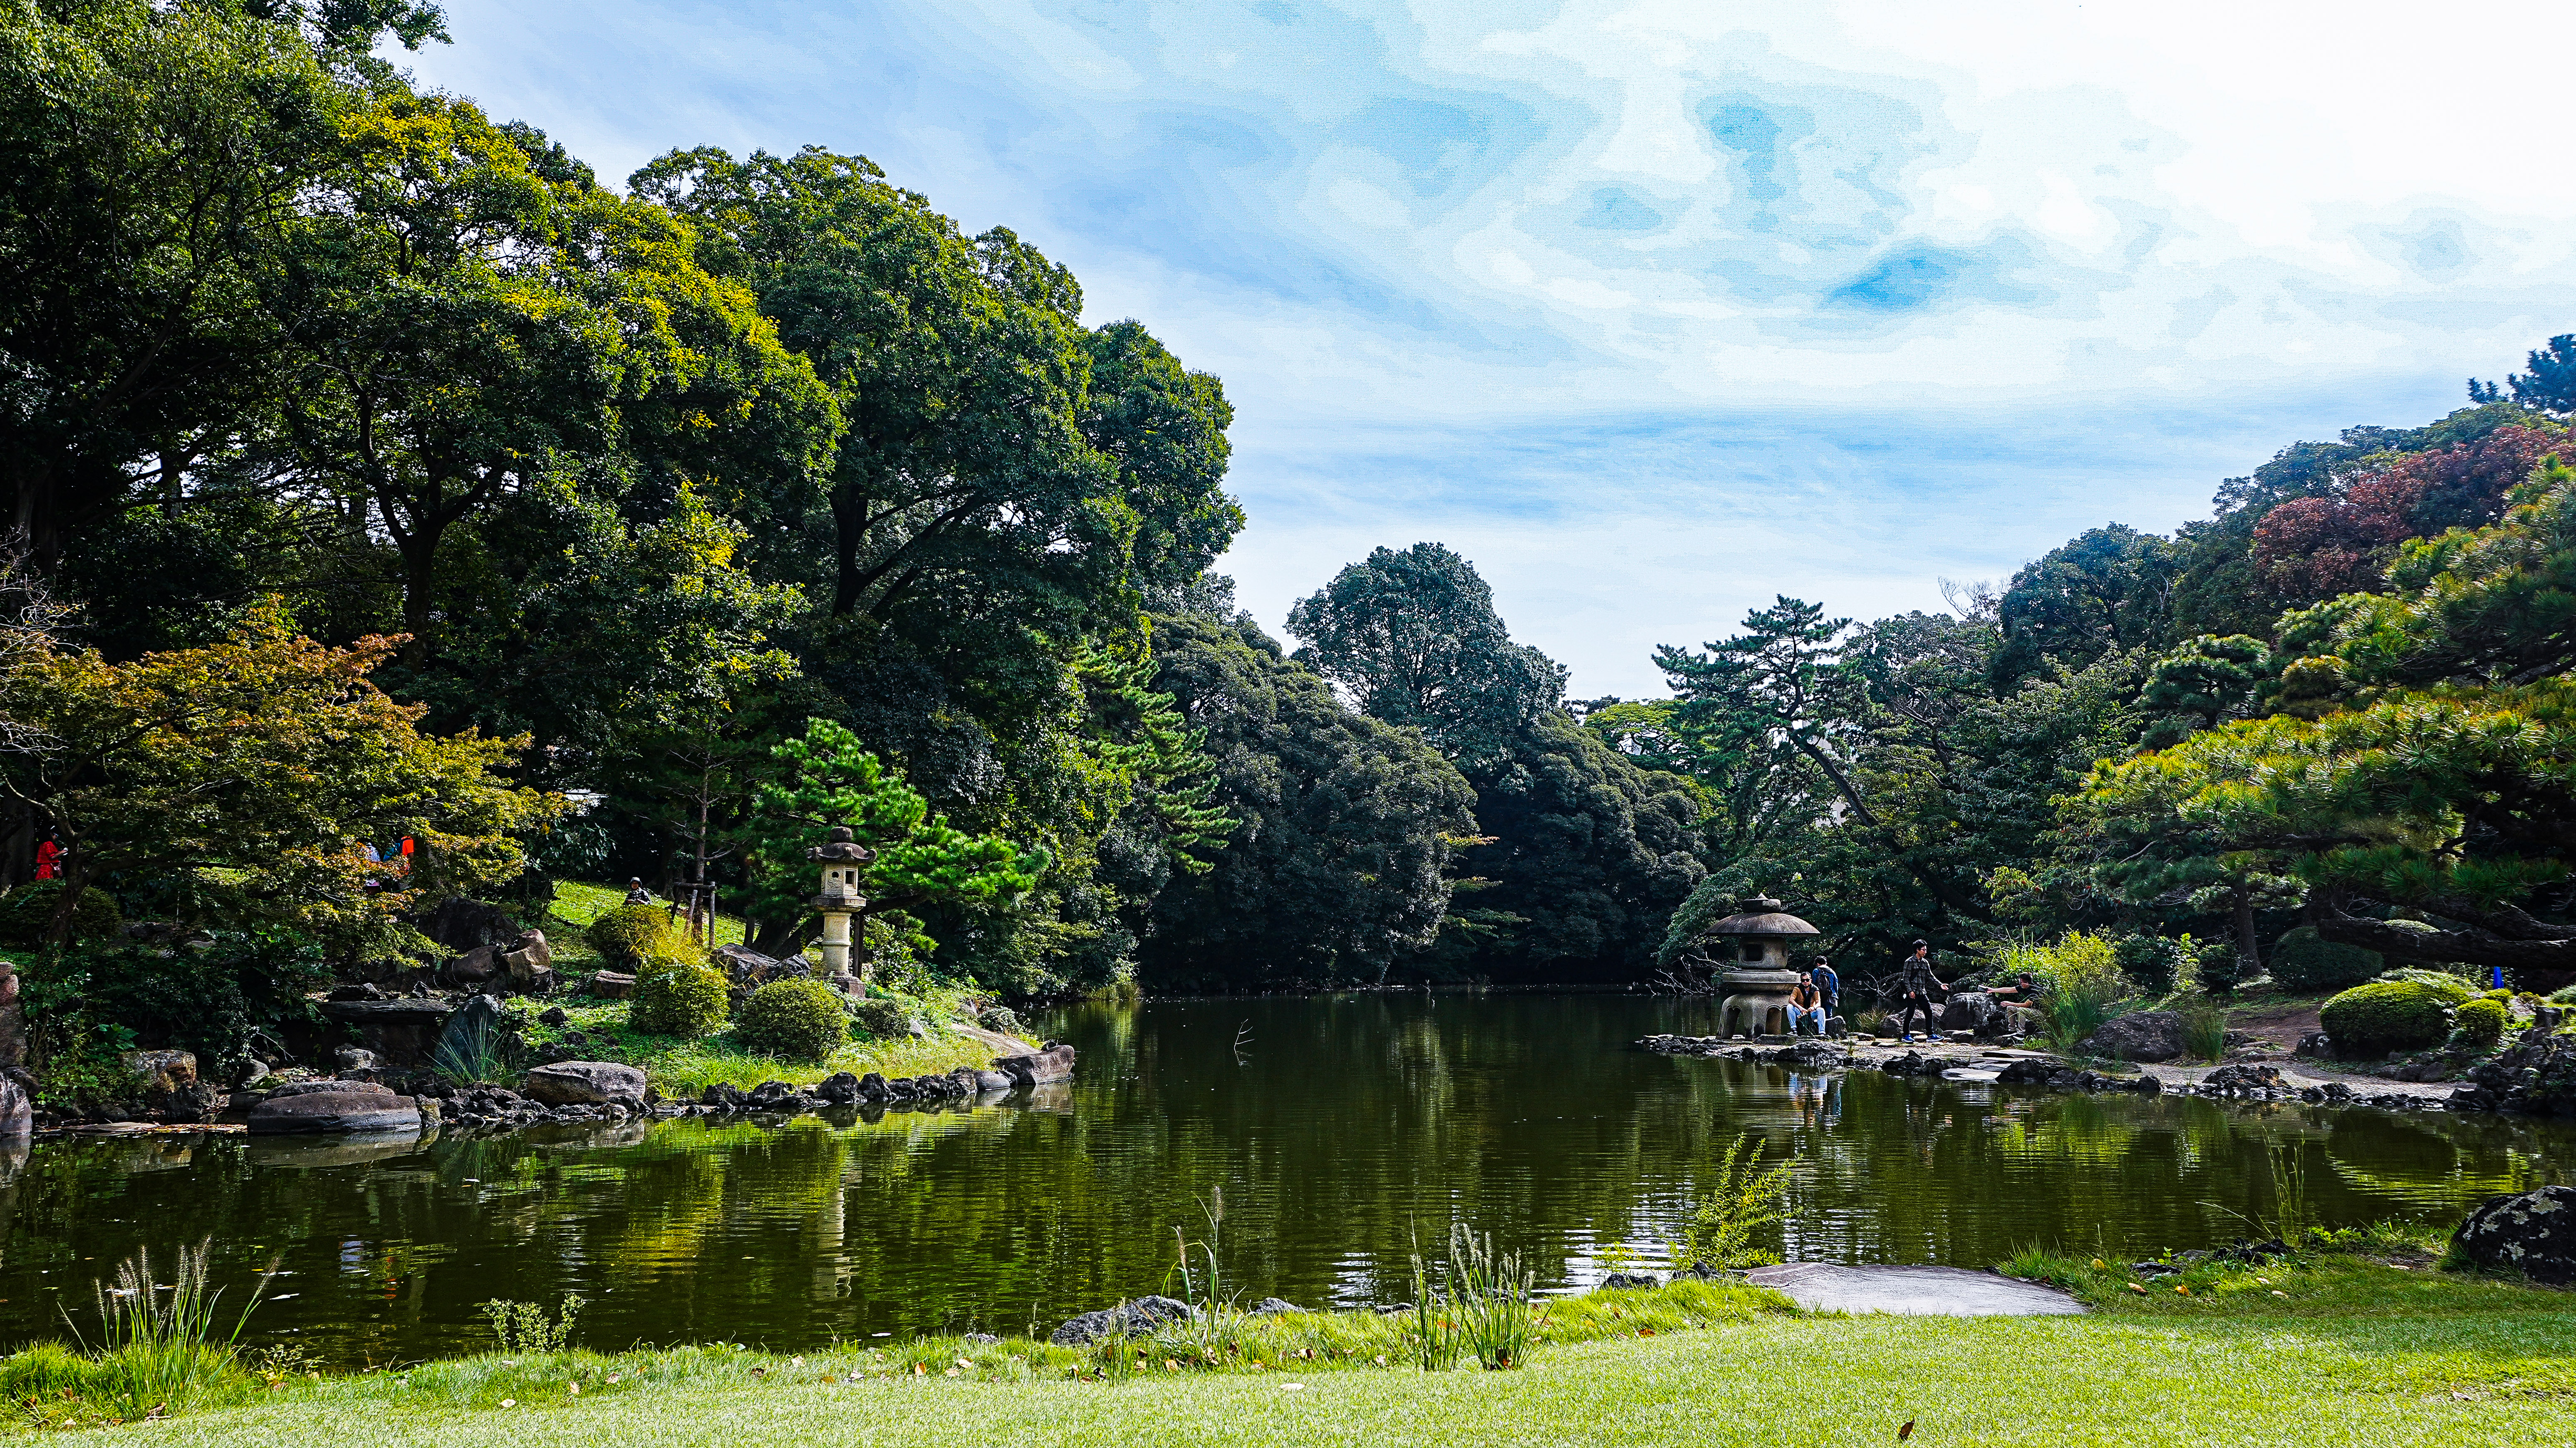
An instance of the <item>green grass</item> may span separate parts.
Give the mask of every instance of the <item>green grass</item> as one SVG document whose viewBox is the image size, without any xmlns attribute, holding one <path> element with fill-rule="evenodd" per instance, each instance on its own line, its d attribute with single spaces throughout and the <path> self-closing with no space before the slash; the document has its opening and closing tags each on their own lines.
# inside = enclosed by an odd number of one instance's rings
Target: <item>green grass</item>
<svg viewBox="0 0 2576 1448">
<path fill-rule="evenodd" d="M 560 1044 L 569 1032 L 579 1031 L 589 1039 L 580 1049 L 586 1058 L 639 1066 L 666 1096 L 695 1096 L 711 1083 L 724 1082 L 747 1090 L 771 1079 L 806 1085 L 842 1071 L 863 1075 L 872 1070 L 890 1077 L 942 1073 L 960 1066 L 987 1067 L 995 1054 L 989 1046 L 968 1038 L 915 1039 L 908 1036 L 888 1041 L 855 1041 L 822 1062 L 793 1062 L 736 1049 L 728 1031 L 690 1041 L 630 1030 L 626 1001 L 558 1000 L 568 1019 L 564 1027 L 547 1027 L 530 1018 L 522 1024 L 523 1038 L 534 1048 Z"/>
<path fill-rule="evenodd" d="M 558 880 L 548 918 L 540 922 L 559 973 L 584 972 L 598 968 L 600 958 L 585 939 L 585 928 L 601 915 L 624 901 L 626 887 Z M 715 918 L 712 945 L 745 944 L 748 940 L 747 924 L 739 917 L 719 913 Z"/>
<path fill-rule="evenodd" d="M 1409 1365 L 1402 1319 L 1332 1313 L 1235 1320 L 1209 1355 L 1185 1355 L 1168 1336 L 1109 1374 L 1093 1354 L 1017 1339 L 981 1346 L 946 1337 L 785 1357 L 721 1346 L 618 1354 L 494 1355 L 316 1381 L 289 1377 L 254 1404 L 210 1410 L 153 1428 L 154 1443 L 340 1448 L 356 1433 L 370 1444 L 493 1448 L 521 1444 L 719 1445 L 1202 1444 L 1884 1445 L 1911 1419 L 1914 1445 L 2295 1445 L 2299 1448 L 2567 1443 L 2576 1430 L 2576 1296 L 2415 1267 L 2420 1239 L 2345 1235 L 2343 1250 L 2261 1269 L 2194 1269 L 2194 1293 L 2133 1294 L 2115 1264 L 2026 1253 L 2100 1306 L 2087 1318 L 1976 1319 L 1798 1316 L 1758 1289 L 1700 1284 L 1559 1299 L 1545 1305 L 1541 1347 L 1522 1369 L 1420 1373 Z"/>
</svg>

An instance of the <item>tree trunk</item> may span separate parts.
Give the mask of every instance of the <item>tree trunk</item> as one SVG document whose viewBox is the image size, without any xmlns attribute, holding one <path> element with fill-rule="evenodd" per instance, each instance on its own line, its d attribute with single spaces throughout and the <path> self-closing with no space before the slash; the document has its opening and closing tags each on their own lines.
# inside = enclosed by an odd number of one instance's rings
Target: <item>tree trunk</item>
<svg viewBox="0 0 2576 1448">
<path fill-rule="evenodd" d="M 2233 918 L 2240 960 L 2236 979 L 2251 980 L 2262 974 L 2261 952 L 2251 891 L 2240 889 L 2234 893 Z"/>
</svg>

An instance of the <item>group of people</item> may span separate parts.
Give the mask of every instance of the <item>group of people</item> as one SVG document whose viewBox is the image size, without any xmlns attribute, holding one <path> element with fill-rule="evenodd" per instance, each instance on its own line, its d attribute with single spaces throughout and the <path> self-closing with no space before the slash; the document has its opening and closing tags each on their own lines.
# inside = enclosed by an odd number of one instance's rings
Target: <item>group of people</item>
<svg viewBox="0 0 2576 1448">
<path fill-rule="evenodd" d="M 1939 980 L 1931 962 L 1928 941 L 1914 940 L 1912 954 L 1900 963 L 1895 982 L 1898 1002 L 1894 1020 L 1904 1041 L 1915 1040 L 1913 1022 L 1919 1013 L 1927 1035 L 1939 1022 L 1934 1008 L 1949 995 L 1950 985 Z M 1790 1035 L 1802 1034 L 1802 1027 L 1811 1022 L 1819 1038 L 1829 1033 L 1829 1022 L 1839 1014 L 1840 981 L 1828 958 L 1820 954 L 1793 987 L 1786 1011 Z"/>
</svg>

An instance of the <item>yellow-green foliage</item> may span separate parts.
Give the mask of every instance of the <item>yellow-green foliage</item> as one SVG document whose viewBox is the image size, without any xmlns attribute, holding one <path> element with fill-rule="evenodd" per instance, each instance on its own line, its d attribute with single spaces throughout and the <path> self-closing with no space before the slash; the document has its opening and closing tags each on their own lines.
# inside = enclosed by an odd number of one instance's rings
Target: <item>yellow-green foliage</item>
<svg viewBox="0 0 2576 1448">
<path fill-rule="evenodd" d="M 808 978 L 774 981 L 757 989 L 745 1003 L 732 1036 L 744 1049 L 795 1061 L 822 1062 L 848 1040 L 848 1014 L 839 991 L 822 982 Z"/>
<path fill-rule="evenodd" d="M 2345 991 L 2328 1000 L 2320 1010 L 2320 1021 L 2338 1051 L 2348 1055 L 2375 1055 L 2394 1050 L 2413 1050 L 2441 1043 L 2451 1026 L 2442 988 L 2430 982 L 2412 980 L 2375 981 Z"/>
<path fill-rule="evenodd" d="M 665 958 L 646 961 L 639 973 L 636 994 L 629 1011 L 629 1024 L 638 1033 L 691 1039 L 712 1033 L 724 1023 L 728 1008 L 727 985 L 722 974 L 709 965 L 684 959 Z"/>
<path fill-rule="evenodd" d="M 650 959 L 673 954 L 674 932 L 666 907 L 647 904 L 621 904 L 601 914 L 586 928 L 585 937 L 606 963 L 616 968 L 632 968 Z"/>
<path fill-rule="evenodd" d="M 2458 1006 L 2454 1012 L 2453 1025 L 2465 1044 L 2476 1046 L 2492 1046 L 2501 1038 L 2508 1020 L 2508 1010 L 2505 1003 L 2488 997 L 2480 997 Z"/>
</svg>

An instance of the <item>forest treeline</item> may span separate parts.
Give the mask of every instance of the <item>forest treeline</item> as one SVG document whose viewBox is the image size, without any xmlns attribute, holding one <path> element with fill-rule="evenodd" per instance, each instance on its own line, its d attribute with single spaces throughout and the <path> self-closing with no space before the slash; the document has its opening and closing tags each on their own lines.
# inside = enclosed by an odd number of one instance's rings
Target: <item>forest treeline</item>
<svg viewBox="0 0 2576 1448">
<path fill-rule="evenodd" d="M 1282 643 L 1237 608 L 1216 563 L 1245 521 L 1229 492 L 1225 390 L 1132 320 L 1086 325 L 1079 281 L 1005 228 L 972 235 L 859 155 L 672 150 L 614 186 L 536 129 L 414 84 L 382 55 L 441 39 L 444 17 L 418 0 L 46 0 L 0 18 L 0 451 L 13 548 L 0 658 L 11 881 L 49 844 L 63 889 L 10 917 L 60 946 L 99 926 L 81 902 L 228 933 L 236 956 L 317 973 L 423 950 L 418 915 L 449 893 L 536 903 L 562 878 L 709 882 L 778 951 L 808 935 L 801 847 L 841 821 L 878 849 L 870 939 L 1002 993 L 1285 987 L 1439 979 L 1639 981 L 1682 967 L 1699 924 L 1766 890 L 1866 960 L 1920 933 L 1948 947 L 2086 928 L 2223 981 L 2296 926 L 2384 953 L 2555 968 L 2563 920 L 2566 432 L 2576 348 L 2566 337 L 2444 420 L 2290 446 L 2171 538 L 2106 525 L 1942 610 L 1857 624 L 1785 597 L 1724 640 L 1661 650 L 1670 698 L 1568 702 L 1563 668 L 1511 636 L 1473 565 L 1435 542 L 1374 551 L 1295 606 Z"/>
</svg>

